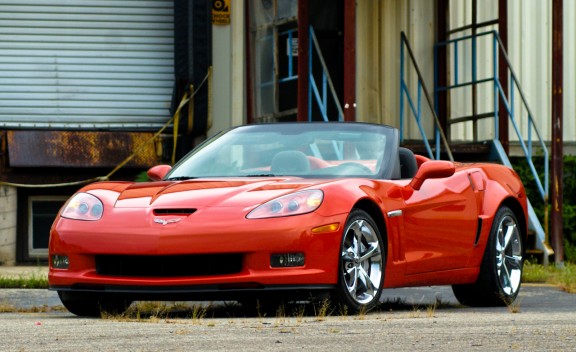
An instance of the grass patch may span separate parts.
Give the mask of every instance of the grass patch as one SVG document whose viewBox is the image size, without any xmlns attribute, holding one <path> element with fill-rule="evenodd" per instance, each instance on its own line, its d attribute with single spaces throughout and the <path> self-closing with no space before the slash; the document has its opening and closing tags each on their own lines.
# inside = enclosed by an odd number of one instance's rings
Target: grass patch
<svg viewBox="0 0 576 352">
<path fill-rule="evenodd" d="M 63 306 L 49 306 L 45 305 L 22 308 L 24 307 L 16 307 L 10 304 L 0 302 L 0 313 L 32 313 L 55 312 L 68 312 Z"/>
<path fill-rule="evenodd" d="M 510 304 L 507 305 L 508 311 L 511 313 L 520 313 L 520 309 L 521 299 L 516 299 L 515 301 Z"/>
<path fill-rule="evenodd" d="M 522 278 L 522 282 L 529 283 L 544 283 L 556 285 L 561 289 L 569 293 L 576 293 L 576 264 L 566 263 L 565 264 L 564 268 L 558 268 L 553 265 L 546 266 L 525 262 Z"/>
<path fill-rule="evenodd" d="M 34 273 L 32 274 L 16 276 L 0 276 L 0 288 L 13 288 L 44 289 L 48 289 L 48 279 L 46 275 L 42 273 Z"/>
<path fill-rule="evenodd" d="M 182 302 L 175 302 L 139 301 L 132 304 L 127 311 L 119 314 L 111 314 L 103 313 L 101 317 L 105 319 L 120 321 L 135 321 L 158 322 L 171 319 L 189 319 L 194 322 L 199 321 L 204 318 L 209 311 L 217 309 L 211 305 L 189 304 Z"/>
</svg>

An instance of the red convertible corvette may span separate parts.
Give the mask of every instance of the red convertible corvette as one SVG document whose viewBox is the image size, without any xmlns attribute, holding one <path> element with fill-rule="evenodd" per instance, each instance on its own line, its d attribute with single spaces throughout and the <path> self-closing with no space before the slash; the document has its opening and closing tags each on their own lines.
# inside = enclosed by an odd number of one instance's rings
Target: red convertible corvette
<svg viewBox="0 0 576 352">
<path fill-rule="evenodd" d="M 477 306 L 510 304 L 519 293 L 527 229 L 526 193 L 518 176 L 509 168 L 494 164 L 465 164 L 431 160 L 400 147 L 398 131 L 390 126 L 356 123 L 255 124 L 236 128 L 218 134 L 197 147 L 172 168 L 165 165 L 153 167 L 147 172 L 153 182 L 101 182 L 82 187 L 63 207 L 51 230 L 49 249 L 50 262 L 49 283 L 69 311 L 79 316 L 97 316 L 103 311 L 123 311 L 135 300 L 235 300 L 254 303 L 256 299 L 297 300 L 329 294 L 332 299 L 355 311 L 374 308 L 384 288 L 408 286 L 451 285 L 458 300 L 465 305 Z"/>
</svg>

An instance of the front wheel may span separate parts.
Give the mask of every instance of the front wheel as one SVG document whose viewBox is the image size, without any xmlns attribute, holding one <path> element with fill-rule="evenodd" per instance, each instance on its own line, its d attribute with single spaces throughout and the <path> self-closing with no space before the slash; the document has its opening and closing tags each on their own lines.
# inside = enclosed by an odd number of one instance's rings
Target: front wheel
<svg viewBox="0 0 576 352">
<path fill-rule="evenodd" d="M 101 317 L 102 313 L 113 314 L 121 314 L 126 311 L 132 302 L 132 301 L 119 298 L 100 298 L 91 296 L 87 296 L 83 293 L 63 291 L 58 291 L 58 295 L 62 303 L 66 309 L 77 316 L 88 317 Z"/>
<path fill-rule="evenodd" d="M 470 306 L 497 306 L 510 305 L 517 297 L 521 284 L 524 251 L 523 242 L 523 235 L 515 215 L 510 208 L 503 206 L 496 213 L 487 244 L 477 281 L 473 284 L 453 285 L 453 292 L 460 303 Z"/>
<path fill-rule="evenodd" d="M 370 215 L 361 209 L 353 209 L 349 216 L 344 229 L 339 262 L 339 280 L 337 296 L 340 303 L 344 304 L 351 312 L 368 311 L 377 305 L 383 288 L 385 259 L 385 251 L 382 238 L 378 228 Z"/>
</svg>

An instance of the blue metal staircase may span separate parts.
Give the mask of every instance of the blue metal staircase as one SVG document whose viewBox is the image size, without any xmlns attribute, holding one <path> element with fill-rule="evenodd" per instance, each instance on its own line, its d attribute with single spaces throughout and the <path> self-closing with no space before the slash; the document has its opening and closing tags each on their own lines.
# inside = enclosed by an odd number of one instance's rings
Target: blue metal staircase
<svg viewBox="0 0 576 352">
<path fill-rule="evenodd" d="M 322 121 L 344 121 L 344 115 L 343 110 L 329 72 L 317 38 L 314 30 L 312 26 L 309 27 L 309 45 L 308 49 L 309 55 L 308 64 L 309 78 L 308 97 L 308 121 L 313 121 L 313 110 L 318 111 Z M 267 87 L 275 90 L 274 97 L 278 100 L 278 86 L 282 84 L 298 80 L 297 67 L 297 28 L 291 28 L 277 33 L 277 35 L 270 34 L 261 38 L 260 41 L 271 47 L 277 48 L 279 42 L 287 42 L 286 59 L 287 66 L 284 71 L 278 68 L 278 58 L 274 57 L 274 64 L 270 66 L 270 71 L 264 73 L 265 78 L 258 86 L 259 89 Z M 293 108 L 285 111 L 274 111 L 274 118 L 296 113 L 297 109 Z"/>
<path fill-rule="evenodd" d="M 309 95 L 308 112 L 308 120 L 312 122 L 312 114 L 313 100 L 316 104 L 320 111 L 323 121 L 327 122 L 330 120 L 328 116 L 328 106 L 330 102 L 328 95 L 328 89 L 333 103 L 338 113 L 338 121 L 344 121 L 344 114 L 335 89 L 331 79 L 330 75 L 314 30 L 312 26 L 310 26 L 309 31 L 310 38 L 309 43 L 309 87 L 308 91 Z M 318 59 L 318 61 L 321 66 L 321 73 L 320 84 L 317 83 L 314 74 L 314 59 L 315 55 Z"/>
<path fill-rule="evenodd" d="M 435 67 L 438 68 L 438 50 L 442 48 L 451 53 L 450 62 L 451 79 L 447 86 L 439 86 L 438 69 L 435 70 L 435 97 L 437 102 L 438 93 L 466 87 L 474 87 L 484 84 L 492 85 L 493 112 L 478 114 L 471 117 L 474 121 L 481 119 L 493 119 L 492 139 L 488 141 L 491 145 L 493 160 L 512 168 L 509 158 L 499 140 L 499 107 L 502 102 L 510 123 L 533 176 L 542 201 L 547 205 L 548 199 L 549 169 L 549 156 L 547 148 L 534 122 L 533 115 L 522 90 L 518 79 L 511 66 L 507 53 L 497 32 L 491 31 L 473 35 L 465 36 L 435 44 Z M 401 36 L 400 101 L 400 133 L 403 138 L 407 116 L 406 110 L 413 116 L 430 158 L 439 159 L 443 152 L 453 161 L 449 143 L 440 126 L 437 114 L 406 36 L 403 32 Z M 550 255 L 554 253 L 547 240 L 547 236 L 529 200 L 529 231 L 536 235 L 535 248 L 543 254 L 543 262 L 547 265 Z M 491 50 L 491 74 L 479 76 L 477 58 L 480 50 Z M 433 116 L 434 136 L 431 144 L 426 134 L 424 124 L 431 121 L 423 121 L 422 108 L 422 94 Z M 500 83 L 498 60 L 499 55 L 503 56 L 507 64 L 504 69 L 509 78 L 508 95 Z M 536 144 L 540 155 L 544 160 L 544 176 L 540 177 L 534 164 L 534 144 Z M 468 74 L 462 74 L 463 68 L 459 67 L 464 50 L 469 50 L 470 62 L 466 69 Z M 453 124 L 467 122 L 472 120 L 464 117 L 448 120 L 448 129 Z M 483 45 L 478 45 L 479 38 L 483 39 Z M 416 99 L 411 98 L 415 91 Z M 413 84 L 416 76 L 417 83 Z M 406 104 L 410 109 L 405 109 Z"/>
</svg>

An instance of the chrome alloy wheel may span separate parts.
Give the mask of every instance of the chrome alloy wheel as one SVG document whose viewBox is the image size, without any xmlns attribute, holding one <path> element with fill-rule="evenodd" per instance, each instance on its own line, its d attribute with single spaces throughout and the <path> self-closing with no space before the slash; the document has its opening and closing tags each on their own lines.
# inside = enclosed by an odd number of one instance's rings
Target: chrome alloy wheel
<svg viewBox="0 0 576 352">
<path fill-rule="evenodd" d="M 344 234 L 341 258 L 343 281 L 348 291 L 350 298 L 358 304 L 365 305 L 370 303 L 378 296 L 382 282 L 383 268 L 383 264 L 380 241 L 376 231 L 373 226 L 366 219 L 358 218 L 348 224 Z"/>
<path fill-rule="evenodd" d="M 498 226 L 497 237 L 495 244 L 496 248 L 495 252 L 496 268 L 498 278 L 502 289 L 505 294 L 510 296 L 516 293 L 520 286 L 522 271 L 522 241 L 520 232 L 514 218 L 508 215 L 502 218 Z"/>
</svg>

